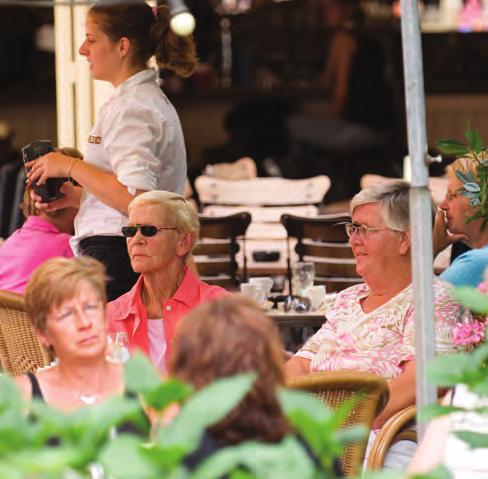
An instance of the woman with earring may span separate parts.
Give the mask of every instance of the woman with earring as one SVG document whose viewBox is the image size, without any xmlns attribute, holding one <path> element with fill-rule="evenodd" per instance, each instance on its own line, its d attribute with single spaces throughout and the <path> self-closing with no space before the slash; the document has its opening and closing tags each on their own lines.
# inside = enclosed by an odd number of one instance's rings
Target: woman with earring
<svg viewBox="0 0 488 479">
<path fill-rule="evenodd" d="M 80 206 L 75 221 L 75 234 L 71 243 L 75 254 L 92 256 L 105 264 L 110 279 L 107 290 L 109 300 L 115 299 L 132 287 L 138 277 L 131 268 L 124 239 L 119 230 L 127 223 L 127 206 L 134 197 L 144 191 L 160 189 L 182 193 L 186 177 L 186 155 L 183 133 L 177 113 L 157 83 L 157 72 L 147 67 L 148 59 L 154 55 L 159 68 L 169 69 L 181 76 L 189 76 L 197 64 L 193 37 L 177 37 L 169 28 L 169 7 L 161 6 L 153 9 L 143 0 L 133 0 L 117 3 L 112 0 L 101 0 L 89 10 L 86 23 L 86 37 L 78 52 L 87 58 L 93 79 L 110 82 L 115 88 L 115 93 L 99 110 L 96 122 L 88 138 L 84 162 L 58 153 L 50 153 L 26 165 L 30 170 L 30 181 L 42 184 L 50 177 L 69 177 L 82 186 L 78 188 L 67 182 L 63 186 L 64 198 L 40 206 L 50 211 L 67 206 Z"/>
<path fill-rule="evenodd" d="M 49 368 L 15 378 L 25 400 L 30 401 L 33 397 L 42 400 L 54 408 L 67 412 L 102 402 L 115 394 L 123 395 L 124 385 L 121 365 L 106 360 L 107 336 L 107 327 L 105 285 L 105 274 L 103 266 L 94 259 L 84 257 L 71 259 L 61 258 L 54 258 L 47 261 L 33 273 L 26 290 L 25 297 L 26 309 L 39 338 L 45 346 L 53 348 L 58 362 Z"/>
</svg>

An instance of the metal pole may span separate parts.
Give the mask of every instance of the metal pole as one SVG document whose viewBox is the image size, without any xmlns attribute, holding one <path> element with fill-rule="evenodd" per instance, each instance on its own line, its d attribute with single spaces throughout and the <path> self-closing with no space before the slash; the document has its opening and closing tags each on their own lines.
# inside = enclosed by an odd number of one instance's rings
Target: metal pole
<svg viewBox="0 0 488 479">
<path fill-rule="evenodd" d="M 424 406 L 436 401 L 436 389 L 426 381 L 426 364 L 435 356 L 435 340 L 432 274 L 433 270 L 431 202 L 428 186 L 428 173 L 425 116 L 425 100 L 423 80 L 423 70 L 420 26 L 417 0 L 401 0 L 401 19 L 406 109 L 407 115 L 408 143 L 412 172 L 410 199 L 410 213 L 412 244 L 412 261 L 416 341 L 416 391 L 417 419 L 420 437 L 424 435 L 425 425 L 419 422 L 418 411 Z"/>
</svg>

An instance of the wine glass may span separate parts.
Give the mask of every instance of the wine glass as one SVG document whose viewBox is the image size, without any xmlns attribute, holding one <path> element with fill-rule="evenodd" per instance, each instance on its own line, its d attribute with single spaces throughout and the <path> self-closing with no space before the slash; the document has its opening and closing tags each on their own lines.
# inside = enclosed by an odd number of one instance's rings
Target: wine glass
<svg viewBox="0 0 488 479">
<path fill-rule="evenodd" d="M 315 274 L 315 267 L 314 263 L 308 262 L 296 262 L 292 267 L 292 284 L 293 294 L 296 295 L 303 296 L 306 289 L 313 286 Z"/>
<path fill-rule="evenodd" d="M 108 334 L 107 339 L 107 360 L 117 363 L 125 363 L 130 357 L 128 344 L 128 338 L 126 332 L 117 332 Z"/>
</svg>

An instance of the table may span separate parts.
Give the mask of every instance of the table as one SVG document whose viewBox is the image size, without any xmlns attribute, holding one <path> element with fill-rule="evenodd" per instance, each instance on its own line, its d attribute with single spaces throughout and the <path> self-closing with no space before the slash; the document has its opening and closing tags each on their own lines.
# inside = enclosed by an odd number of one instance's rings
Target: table
<svg viewBox="0 0 488 479">
<path fill-rule="evenodd" d="M 305 327 L 320 327 L 325 321 L 325 316 L 324 312 L 314 312 L 298 313 L 294 311 L 284 312 L 274 309 L 267 312 L 267 316 L 273 319 L 278 326 Z"/>
</svg>

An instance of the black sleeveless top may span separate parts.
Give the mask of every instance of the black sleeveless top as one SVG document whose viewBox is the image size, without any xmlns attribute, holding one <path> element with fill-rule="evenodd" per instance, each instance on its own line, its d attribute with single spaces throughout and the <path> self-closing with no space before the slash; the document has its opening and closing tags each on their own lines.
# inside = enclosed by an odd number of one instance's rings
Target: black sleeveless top
<svg viewBox="0 0 488 479">
<path fill-rule="evenodd" d="M 116 430 L 117 433 L 126 432 L 135 434 L 143 437 L 147 437 L 149 430 L 150 426 L 150 422 L 144 410 L 141 408 L 145 422 L 144 427 L 145 431 L 142 431 L 130 422 L 126 422 L 117 427 Z M 32 398 L 35 398 L 45 403 L 46 401 L 43 394 L 36 376 L 34 373 L 28 372 L 27 375 L 30 381 L 32 389 Z M 135 395 L 128 393 L 124 393 L 125 396 L 129 398 L 134 398 Z M 52 442 L 50 442 L 50 445 L 55 445 L 58 443 L 54 437 Z"/>
</svg>

